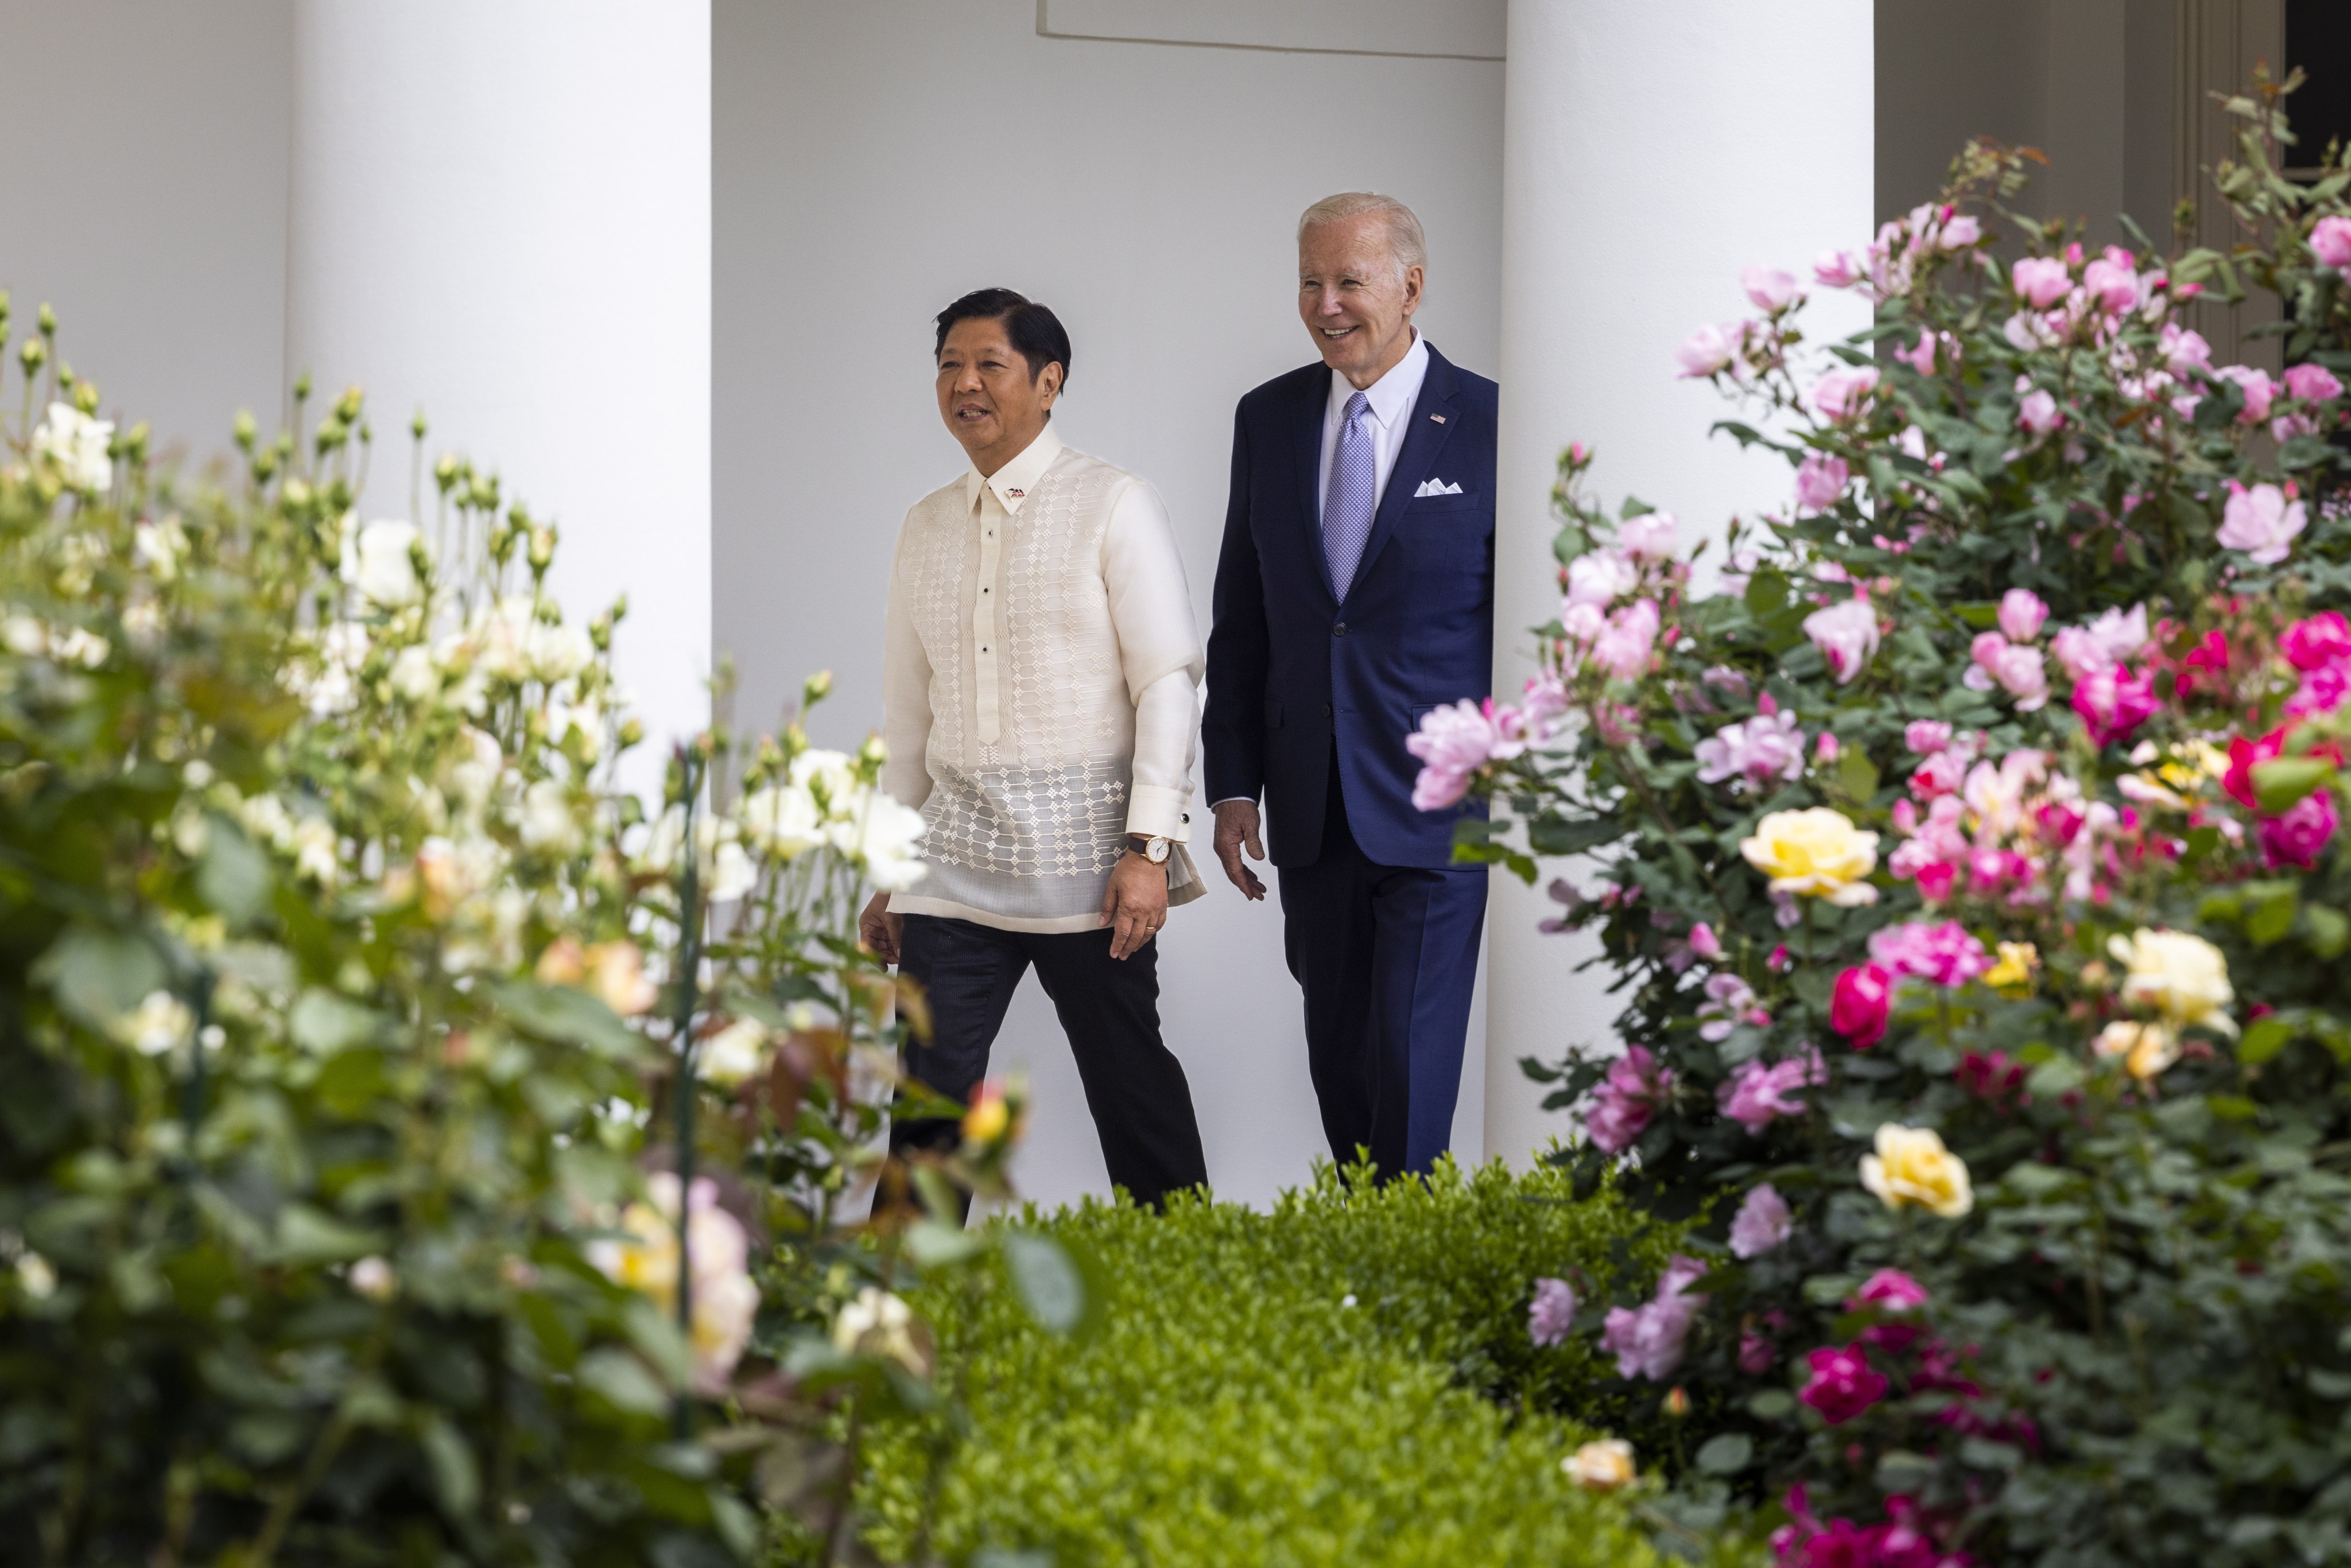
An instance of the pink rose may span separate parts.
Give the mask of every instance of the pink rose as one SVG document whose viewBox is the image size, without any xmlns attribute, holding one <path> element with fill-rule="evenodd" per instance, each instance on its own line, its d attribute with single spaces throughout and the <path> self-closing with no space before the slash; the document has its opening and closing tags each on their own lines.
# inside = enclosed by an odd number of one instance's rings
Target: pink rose
<svg viewBox="0 0 2351 1568">
<path fill-rule="evenodd" d="M 2290 543 L 2306 526 L 2305 505 L 2298 499 L 2290 501 L 2278 486 L 2262 483 L 2249 489 L 2232 479 L 2217 542 L 2229 549 L 2244 551 L 2256 562 L 2270 566 L 2284 560 L 2289 552 Z"/>
<path fill-rule="evenodd" d="M 1405 739 L 1406 749 L 1424 762 L 1411 798 L 1415 808 L 1425 811 L 1443 809 L 1458 802 L 1467 791 L 1470 777 L 1490 758 L 1497 738 L 1492 724 L 1479 704 L 1464 699 L 1456 704 L 1432 708 L 1423 718 L 1419 730 Z"/>
<path fill-rule="evenodd" d="M 2218 379 L 2232 382 L 2240 387 L 2243 400 L 2243 407 L 2238 417 L 2241 423 L 2258 423 L 2269 417 L 2271 406 L 2280 388 L 2263 371 L 2241 365 L 2218 367 L 2212 373 Z"/>
<path fill-rule="evenodd" d="M 1616 528 L 1616 543 L 1619 549 L 1635 560 L 1661 562 L 1670 559 L 1674 554 L 1677 522 L 1673 513 L 1658 510 L 1620 521 Z"/>
<path fill-rule="evenodd" d="M 1857 1347 L 1820 1348 L 1810 1353 L 1807 1360 L 1813 1375 L 1798 1397 L 1819 1412 L 1830 1426 L 1839 1425 L 1863 1413 L 1886 1395 L 1888 1380 L 1870 1367 L 1864 1353 Z"/>
<path fill-rule="evenodd" d="M 1818 254 L 1813 263 L 1813 277 L 1822 287 L 1844 288 L 1852 287 L 1866 276 L 1866 264 L 1863 257 L 1849 250 L 1824 250 Z"/>
<path fill-rule="evenodd" d="M 1719 1088 L 1717 1100 L 1724 1114 L 1746 1126 L 1752 1133 L 1760 1133 L 1779 1117 L 1802 1114 L 1806 1107 L 1802 1099 L 1789 1097 L 1806 1087 L 1826 1082 L 1826 1070 L 1817 1051 L 1807 1047 L 1803 1055 L 1768 1065 L 1759 1061 L 1750 1061 Z"/>
<path fill-rule="evenodd" d="M 1833 420 L 1841 421 L 1856 416 L 1864 411 L 1879 381 L 1880 371 L 1874 366 L 1862 366 L 1832 371 L 1823 376 L 1813 389 L 1812 399 L 1814 408 L 1823 415 Z"/>
<path fill-rule="evenodd" d="M 1905 743 L 1907 749 L 1915 754 L 1925 755 L 1940 750 L 1950 741 L 1953 727 L 1947 722 L 1931 720 L 1913 720 L 1905 728 Z"/>
<path fill-rule="evenodd" d="M 2294 622 L 2280 636 L 2280 650 L 2296 669 L 2307 672 L 2330 666 L 2351 658 L 2351 625 L 2340 612 L 2327 611 Z"/>
<path fill-rule="evenodd" d="M 2036 388 L 2024 395 L 2019 402 L 2018 420 L 2022 428 L 2036 435 L 2045 435 L 2058 428 L 2064 422 L 2064 416 L 2058 409 L 2053 396 L 2045 390 Z"/>
<path fill-rule="evenodd" d="M 1537 1278 L 1529 1313 L 1530 1339 L 1538 1347 L 1554 1346 L 1563 1342 L 1571 1330 L 1578 1304 L 1573 1290 L 1564 1281 L 1555 1278 Z"/>
<path fill-rule="evenodd" d="M 2284 372 L 2283 383 L 2290 397 L 2311 402 L 2326 402 L 2342 395 L 2343 385 L 2335 375 L 2321 365 L 2307 362 L 2293 366 Z"/>
<path fill-rule="evenodd" d="M 1687 939 L 1693 954 L 1698 958 L 1710 962 L 1718 962 L 1724 956 L 1724 950 L 1718 936 L 1707 922 L 1699 922 L 1692 926 Z"/>
<path fill-rule="evenodd" d="M 2299 800 L 2283 815 L 2262 820 L 2259 837 L 2266 858 L 2272 868 L 2312 869 L 2335 835 L 2339 822 L 2331 792 L 2323 787 Z"/>
<path fill-rule="evenodd" d="M 1761 267 L 1749 267 L 1741 273 L 1740 285 L 1748 298 L 1758 309 L 1775 314 L 1786 308 L 1800 297 L 1795 278 L 1786 271 Z"/>
<path fill-rule="evenodd" d="M 1830 1027 L 1846 1039 L 1855 1050 L 1866 1050 L 1884 1037 L 1889 1021 L 1891 1002 L 1896 988 L 1896 977 L 1882 965 L 1873 962 L 1845 968 L 1834 984 L 1830 1007 Z"/>
<path fill-rule="evenodd" d="M 2328 215 L 2318 220 L 2308 240 L 2314 254 L 2323 265 L 2338 269 L 2351 268 L 2351 219 L 2341 215 Z"/>
<path fill-rule="evenodd" d="M 1855 599 L 1842 601 L 1805 616 L 1801 628 L 1820 652 L 1840 685 L 1849 684 L 1858 675 L 1877 649 L 1880 635 L 1876 610 L 1866 599 Z"/>
<path fill-rule="evenodd" d="M 1660 616 L 1656 601 L 1644 599 L 1616 612 L 1593 641 L 1590 655 L 1595 664 L 1620 680 L 1632 680 L 1643 673 L 1650 662 L 1660 624 Z"/>
<path fill-rule="evenodd" d="M 2159 348 L 2170 373 L 2177 377 L 2183 377 L 2195 371 L 2210 371 L 2210 346 L 2199 333 L 2168 321 L 2160 333 Z"/>
<path fill-rule="evenodd" d="M 1796 494 L 1800 507 L 1810 512 L 1818 512 L 1835 505 L 1844 493 L 1850 477 L 1849 465 L 1842 458 L 1814 453 L 1807 455 L 1799 466 L 1796 476 Z"/>
<path fill-rule="evenodd" d="M 2125 737 L 2156 712 L 2159 705 L 2148 680 L 2118 664 L 2091 673 L 2076 682 L 2071 704 L 2083 721 L 2094 744 L 2101 747 Z"/>
<path fill-rule="evenodd" d="M 1846 1303 L 1846 1310 L 1852 1312 L 1872 1307 L 1892 1312 L 1910 1312 L 1926 1306 L 1930 1299 L 1928 1292 L 1912 1277 L 1898 1270 L 1888 1268 L 1876 1271 Z"/>
<path fill-rule="evenodd" d="M 1998 622 L 2001 631 L 2013 642 L 2029 643 L 2037 637 L 2050 612 L 2049 606 L 2030 590 L 2013 587 L 2005 593 L 1999 606 Z"/>
<path fill-rule="evenodd" d="M 1567 605 L 1588 604 L 1604 607 L 1639 586 L 1639 568 L 1629 552 L 1620 549 L 1602 549 L 1577 557 L 1568 564 L 1568 583 L 1565 600 Z"/>
<path fill-rule="evenodd" d="M 1934 372 L 1937 341 L 1935 334 L 1929 330 L 1922 329 L 1917 343 L 1909 350 L 1896 350 L 1894 357 L 1908 365 L 1921 376 L 1932 376 Z"/>
<path fill-rule="evenodd" d="M 1611 1155 L 1623 1153 L 1649 1124 L 1671 1086 L 1674 1075 L 1670 1069 L 1661 1067 L 1648 1049 L 1634 1044 L 1614 1063 L 1593 1092 L 1593 1105 L 1585 1117 L 1586 1130 L 1593 1144 Z"/>
<path fill-rule="evenodd" d="M 1748 721 L 1728 725 L 1697 744 L 1694 749 L 1699 782 L 1711 783 L 1737 778 L 1760 785 L 1775 778 L 1792 781 L 1802 775 L 1803 763 L 1803 734 L 1794 714 L 1761 715 Z"/>
<path fill-rule="evenodd" d="M 2045 706 L 2050 695 L 2043 653 L 2038 649 L 2028 645 L 2008 644 L 2000 650 L 1988 668 L 1992 680 L 2015 699 L 2018 712 L 2034 712 Z"/>
<path fill-rule="evenodd" d="M 1792 1213 L 1786 1202 L 1768 1181 L 1749 1189 L 1731 1222 L 1728 1242 L 1735 1257 L 1750 1259 L 1775 1249 L 1785 1241 L 1792 1229 Z"/>
<path fill-rule="evenodd" d="M 1708 1271 L 1707 1265 L 1696 1259 L 1676 1254 L 1662 1275 L 1652 1301 L 1636 1309 L 1614 1308 L 1608 1312 L 1600 1343 L 1603 1350 L 1616 1356 L 1619 1376 L 1629 1379 L 1637 1375 L 1660 1382 L 1668 1378 L 1683 1361 L 1688 1330 L 1705 1298 L 1686 1295 L 1687 1289 Z"/>
<path fill-rule="evenodd" d="M 1708 377 L 1725 370 L 1732 363 L 1734 340 L 1715 324 L 1705 324 L 1694 330 L 1676 350 L 1675 356 L 1681 368 L 1681 379 Z"/>
<path fill-rule="evenodd" d="M 2132 309 L 2139 300 L 2139 280 L 2134 268 L 2127 263 L 2103 257 L 2089 263 L 2084 276 L 2085 287 L 2107 314 L 2118 315 Z"/>
<path fill-rule="evenodd" d="M 2065 297 L 2073 286 L 2065 263 L 2054 257 L 2028 257 L 2019 259 L 2011 268 L 2013 292 L 2039 309 L 2045 309 Z"/>
<path fill-rule="evenodd" d="M 1871 936 L 1867 945 L 1872 957 L 1893 976 L 1917 977 L 1949 989 L 1977 978 L 1991 967 L 1992 959 L 1980 942 L 1955 920 L 1934 925 L 1915 921 L 1882 929 Z"/>
</svg>

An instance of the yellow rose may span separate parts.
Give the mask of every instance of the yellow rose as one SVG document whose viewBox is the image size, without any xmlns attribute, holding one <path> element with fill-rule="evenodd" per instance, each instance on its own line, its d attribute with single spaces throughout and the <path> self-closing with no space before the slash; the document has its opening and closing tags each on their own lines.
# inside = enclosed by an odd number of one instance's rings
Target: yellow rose
<svg viewBox="0 0 2351 1568">
<path fill-rule="evenodd" d="M 1823 897 L 1838 905 L 1852 906 L 1875 903 L 1878 891 L 1865 880 L 1876 868 L 1877 834 L 1858 830 L 1844 814 L 1825 807 L 1807 810 L 1768 813 L 1758 824 L 1754 836 L 1741 842 L 1740 852 L 1750 864 L 1768 877 L 1773 893 Z"/>
<path fill-rule="evenodd" d="M 2165 1024 L 2120 1020 L 2108 1024 L 2093 1041 L 2094 1050 L 2101 1058 L 2122 1058 L 2126 1071 L 2143 1082 L 2151 1080 L 2179 1059 L 2179 1051 L 2175 1033 Z"/>
<path fill-rule="evenodd" d="M 1637 1475 L 1631 1444 L 1622 1439 L 1611 1438 L 1584 1443 L 1575 1453 L 1562 1461 L 1562 1469 L 1576 1485 L 1593 1491 L 1611 1491 L 1633 1482 Z"/>
<path fill-rule="evenodd" d="M 2129 937 L 2113 936 L 2108 945 L 2110 954 L 2126 967 L 2120 992 L 2126 1001 L 2152 1007 L 2174 1028 L 2200 1024 L 2233 1037 L 2238 1028 L 2224 1009 L 2234 998 L 2224 956 L 2212 945 L 2193 934 L 2141 928 Z"/>
<path fill-rule="evenodd" d="M 1874 1153 L 1860 1159 L 1862 1184 L 1892 1209 L 1915 1204 L 1948 1219 L 1963 1217 L 1973 1207 L 1970 1174 L 1963 1160 L 1948 1151 L 1936 1131 L 1887 1123 L 1877 1128 Z"/>
<path fill-rule="evenodd" d="M 2002 941 L 1998 944 L 1999 960 L 1981 977 L 1987 985 L 2011 997 L 2029 996 L 2039 965 L 2037 950 L 2032 943 Z"/>
</svg>

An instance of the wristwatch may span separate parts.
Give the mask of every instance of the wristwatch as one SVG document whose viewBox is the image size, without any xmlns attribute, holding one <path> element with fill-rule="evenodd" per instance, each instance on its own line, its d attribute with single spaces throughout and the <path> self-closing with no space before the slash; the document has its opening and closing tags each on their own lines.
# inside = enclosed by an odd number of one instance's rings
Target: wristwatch
<svg viewBox="0 0 2351 1568">
<path fill-rule="evenodd" d="M 1164 836 L 1153 835 L 1129 834 L 1128 841 L 1130 851 L 1142 856 L 1153 864 L 1165 864 L 1171 852 L 1171 841 Z"/>
</svg>

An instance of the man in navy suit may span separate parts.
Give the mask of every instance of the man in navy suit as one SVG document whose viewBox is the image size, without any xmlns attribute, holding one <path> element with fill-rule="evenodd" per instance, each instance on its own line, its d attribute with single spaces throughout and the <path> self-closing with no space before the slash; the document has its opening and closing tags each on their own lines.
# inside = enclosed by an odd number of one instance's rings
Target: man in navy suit
<svg viewBox="0 0 2351 1568">
<path fill-rule="evenodd" d="M 1428 1170 L 1448 1145 L 1487 893 L 1485 869 L 1452 865 L 1453 812 L 1422 813 L 1409 800 L 1419 765 L 1404 745 L 1429 708 L 1490 691 L 1497 384 L 1450 364 L 1411 325 L 1425 283 L 1425 243 L 1417 218 L 1393 198 L 1354 192 L 1317 202 L 1300 219 L 1300 312 L 1322 358 L 1248 392 L 1237 409 L 1229 506 L 1215 588 L 1205 725 L 1206 786 L 1216 814 L 1215 849 L 1230 880 L 1252 901 L 1266 891 L 1241 854 L 1263 861 L 1258 800 L 1262 792 L 1284 917 L 1286 958 L 1303 992 L 1309 1064 L 1331 1150 L 1344 1162 L 1362 1145 L 1384 1176 Z"/>
</svg>

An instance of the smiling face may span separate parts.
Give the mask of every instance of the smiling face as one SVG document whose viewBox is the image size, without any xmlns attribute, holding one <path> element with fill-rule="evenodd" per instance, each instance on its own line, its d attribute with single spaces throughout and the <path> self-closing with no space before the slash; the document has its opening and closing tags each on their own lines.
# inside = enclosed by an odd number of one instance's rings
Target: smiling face
<svg viewBox="0 0 2351 1568">
<path fill-rule="evenodd" d="M 1050 361 L 1034 377 L 1025 358 L 1012 346 L 1004 319 L 972 318 L 955 322 L 938 353 L 935 387 L 942 418 L 983 476 L 989 476 L 1029 446 L 1042 431 L 1062 382 L 1063 366 Z"/>
<path fill-rule="evenodd" d="M 1421 299 L 1423 267 L 1400 268 L 1390 246 L 1387 223 L 1378 212 L 1309 226 L 1300 236 L 1300 312 L 1324 361 L 1359 390 L 1369 387 L 1404 357 L 1414 341 L 1409 322 Z"/>
</svg>

